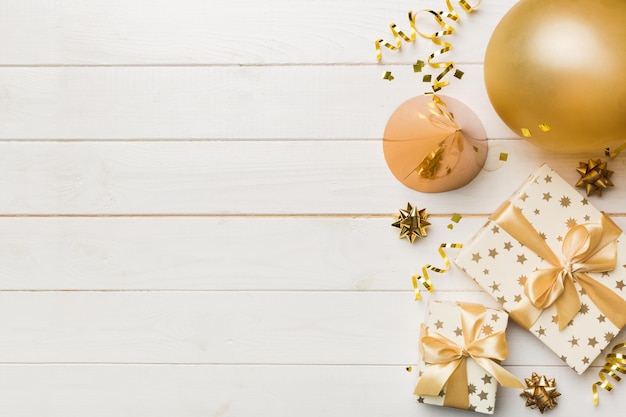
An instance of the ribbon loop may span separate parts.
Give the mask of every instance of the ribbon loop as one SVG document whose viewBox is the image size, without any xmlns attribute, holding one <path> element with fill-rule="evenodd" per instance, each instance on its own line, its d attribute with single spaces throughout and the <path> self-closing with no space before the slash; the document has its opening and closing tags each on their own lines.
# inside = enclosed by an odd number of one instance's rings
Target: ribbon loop
<svg viewBox="0 0 626 417">
<path fill-rule="evenodd" d="M 589 223 L 572 227 L 564 237 L 561 258 L 556 255 L 517 207 L 507 200 L 490 218 L 522 244 L 549 263 L 550 267 L 536 270 L 531 273 L 526 281 L 524 291 L 526 298 L 511 313 L 512 317 L 524 327 L 529 328 L 534 324 L 543 310 L 552 305 L 556 306 L 559 327 L 562 331 L 578 312 L 582 306 L 574 283 L 579 284 L 599 309 L 619 328 L 626 326 L 626 301 L 586 273 L 593 272 L 608 272 L 615 268 L 617 261 L 617 240 L 622 230 L 603 213 L 600 223 Z"/>
<path fill-rule="evenodd" d="M 483 305 L 464 303 L 457 303 L 461 311 L 461 323 L 464 341 L 464 345 L 459 345 L 439 333 L 428 330 L 422 324 L 420 350 L 422 358 L 429 366 L 423 373 L 414 391 L 415 395 L 438 395 L 447 383 L 447 391 L 443 405 L 456 408 L 467 409 L 469 402 L 469 398 L 467 390 L 467 380 L 466 359 L 471 358 L 497 380 L 502 386 L 523 388 L 522 383 L 497 363 L 507 358 L 508 352 L 504 331 L 494 333 L 486 336 L 481 334 L 481 329 L 485 321 L 486 309 Z"/>
</svg>

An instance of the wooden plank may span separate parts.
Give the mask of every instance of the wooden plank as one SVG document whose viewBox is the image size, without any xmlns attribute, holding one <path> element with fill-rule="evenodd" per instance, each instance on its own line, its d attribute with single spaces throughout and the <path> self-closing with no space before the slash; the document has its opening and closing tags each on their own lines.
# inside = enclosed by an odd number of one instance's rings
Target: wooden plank
<svg viewBox="0 0 626 417">
<path fill-rule="evenodd" d="M 352 65 L 306 66 L 289 66 L 197 67 L 193 66 L 171 67 L 78 67 L 5 67 L 0 69 L 3 86 L 0 102 L 0 139 L 75 139 L 80 140 L 141 139 L 377 139 L 382 137 L 387 120 L 395 108 L 410 97 L 424 93 L 428 88 L 412 70 L 412 66 L 356 66 Z M 446 88 L 445 93 L 466 103 L 480 118 L 491 138 L 506 138 L 515 136 L 499 119 L 489 103 L 484 86 L 482 65 L 468 64 L 463 67 L 466 75 Z M 385 69 L 392 70 L 397 78 L 391 83 L 380 78 Z"/>
<path fill-rule="evenodd" d="M 393 20 L 402 28 L 408 27 L 407 10 L 429 8 L 445 8 L 444 0 L 411 4 L 398 0 L 384 2 L 348 0 L 337 1 L 323 0 L 313 4 L 304 0 L 274 0 L 270 2 L 181 0 L 176 2 L 137 0 L 98 0 L 87 3 L 76 0 L 67 0 L 60 3 L 41 0 L 24 0 L 17 2 L 4 2 L 0 7 L 0 36 L 6 41 L 0 59 L 0 64 L 41 65 L 110 64 L 204 64 L 373 63 L 375 59 L 373 41 L 381 36 L 393 41 L 388 26 Z M 452 39 L 456 53 L 452 58 L 464 62 L 481 60 L 492 29 L 515 0 L 484 0 L 476 13 L 467 16 L 459 7 L 462 23 L 454 25 L 458 30 Z M 426 40 L 421 39 L 417 48 L 407 48 L 412 54 L 385 54 L 385 59 L 415 61 L 413 54 L 427 56 L 431 49 Z M 425 16 L 418 21 L 427 33 L 435 28 Z"/>
<path fill-rule="evenodd" d="M 437 417 L 460 417 L 468 415 L 467 411 L 417 404 L 412 393 L 417 376 L 416 372 L 408 373 L 400 366 L 167 366 L 24 365 L 1 365 L 0 371 L 4 377 L 0 381 L 0 409 L 14 417 L 40 415 L 55 417 L 75 416 L 162 417 L 180 416 L 195 417 L 236 415 L 245 416 L 257 415 L 283 417 L 311 417 L 323 415 L 356 415 L 366 417 L 427 415 Z M 593 408 L 590 386 L 596 379 L 596 369 L 591 369 L 581 377 L 564 367 L 539 367 L 527 365 L 507 368 L 520 378 L 529 377 L 534 371 L 556 378 L 558 390 L 563 394 L 558 400 L 558 406 L 548 414 L 553 417 L 579 417 L 593 415 L 608 415 L 618 410 L 624 388 L 619 383 L 612 394 L 602 391 L 599 407 Z M 494 416 L 522 415 L 524 404 L 517 389 L 499 388 Z"/>
<path fill-rule="evenodd" d="M 420 268 L 424 263 L 445 266 L 437 252 L 438 245 L 443 242 L 466 243 L 487 219 L 481 216 L 464 218 L 450 230 L 446 225 L 453 224 L 448 217 L 433 218 L 428 237 L 410 245 L 406 239 L 398 240 L 398 230 L 390 226 L 391 218 L 295 218 L 291 217 L 213 218 L 48 218 L 0 218 L 0 290 L 198 290 L 291 291 L 304 290 L 327 291 L 411 291 L 410 275 L 421 273 Z M 479 287 L 458 268 L 454 267 L 444 275 L 433 273 L 431 278 L 437 293 L 442 292 L 476 291 Z M 618 217 L 616 223 L 626 230 L 626 217 Z M 448 255 L 452 259 L 458 251 L 450 248 Z"/>
<path fill-rule="evenodd" d="M 380 141 L 194 142 L 109 142 L 0 143 L 0 215 L 50 214 L 213 214 L 245 215 L 254 214 L 393 214 L 408 201 L 427 209 L 431 214 L 491 214 L 542 162 L 547 162 L 573 185 L 579 177 L 574 168 L 589 155 L 548 153 L 521 140 L 509 141 L 493 141 L 486 169 L 467 186 L 455 191 L 431 194 L 418 193 L 405 187 L 393 177 L 385 164 Z M 590 198 L 599 208 L 610 213 L 622 212 L 626 189 L 617 185 L 601 198 Z M 615 162 L 610 165 L 617 179 L 626 172 L 626 165 Z M 505 163 L 498 160 L 499 152 L 509 152 L 509 161 Z"/>
<path fill-rule="evenodd" d="M 411 292 L 195 292 L 0 292 L 0 313 L 8 319 L 0 323 L 0 356 L 4 363 L 151 363 L 212 364 L 297 364 L 326 365 L 331 364 L 408 365 L 416 362 L 419 328 L 425 313 L 427 302 L 413 302 Z M 561 366 L 561 360 L 536 338 L 511 322 L 507 334 L 510 365 Z M 494 308 L 498 305 L 484 292 L 438 292 L 435 298 L 453 301 L 479 302 Z"/>
</svg>

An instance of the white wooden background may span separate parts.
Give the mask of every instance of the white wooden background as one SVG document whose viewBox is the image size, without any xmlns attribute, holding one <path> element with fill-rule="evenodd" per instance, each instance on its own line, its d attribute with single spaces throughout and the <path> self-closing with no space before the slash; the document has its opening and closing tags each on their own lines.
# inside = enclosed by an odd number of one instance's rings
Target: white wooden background
<svg viewBox="0 0 626 417">
<path fill-rule="evenodd" d="M 425 262 L 437 262 L 436 248 L 440 242 L 465 242 L 483 223 L 486 217 L 536 166 L 545 161 L 572 183 L 578 177 L 573 167 L 588 156 L 547 153 L 516 138 L 495 115 L 484 90 L 482 59 L 492 29 L 516 0 L 484 0 L 477 13 L 461 16 L 451 55 L 467 75 L 443 91 L 467 103 L 482 118 L 491 142 L 486 169 L 469 185 L 457 191 L 427 195 L 405 188 L 387 171 L 380 142 L 387 118 L 399 103 L 425 90 L 408 65 L 431 50 L 426 42 L 406 46 L 400 54 L 384 51 L 385 65 L 376 64 L 372 40 L 390 36 L 388 24 L 393 21 L 406 28 L 408 9 L 441 8 L 445 1 L 303 0 L 0 0 L 0 414 L 4 416 L 198 416 L 462 416 L 466 412 L 418 404 L 411 392 L 418 376 L 404 368 L 417 362 L 417 337 L 427 300 L 413 303 L 409 277 Z M 508 369 L 522 379 L 534 371 L 556 377 L 562 396 L 551 416 L 609 415 L 626 393 L 626 383 L 601 396 L 601 406 L 593 408 L 591 390 L 600 362 L 579 377 L 534 337 L 510 323 Z M 429 210 L 433 224 L 428 238 L 411 246 L 390 226 L 391 216 L 408 201 Z M 611 162 L 617 187 L 592 201 L 626 228 L 626 167 L 622 156 Z M 458 270 L 436 278 L 436 298 L 494 303 Z M 518 390 L 499 390 L 496 416 L 539 415 L 525 407 Z M 446 229 L 452 213 L 459 211 L 465 216 L 453 230 Z M 380 80 L 383 70 L 394 71 L 394 82 Z M 509 162 L 498 161 L 499 152 L 508 152 Z"/>
</svg>

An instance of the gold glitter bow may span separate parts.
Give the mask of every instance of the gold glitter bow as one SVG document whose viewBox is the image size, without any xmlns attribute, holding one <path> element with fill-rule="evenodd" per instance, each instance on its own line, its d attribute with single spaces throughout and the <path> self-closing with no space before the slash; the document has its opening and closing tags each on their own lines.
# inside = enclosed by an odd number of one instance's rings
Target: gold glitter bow
<svg viewBox="0 0 626 417">
<path fill-rule="evenodd" d="M 615 346 L 610 353 L 605 356 L 605 363 L 599 373 L 600 381 L 595 382 L 592 386 L 592 390 L 594 399 L 594 405 L 597 405 L 599 401 L 599 396 L 597 387 L 610 391 L 614 388 L 604 374 L 611 377 L 618 382 L 622 379 L 616 372 L 626 374 L 626 354 L 618 353 L 621 349 L 626 348 L 626 343 L 620 343 Z"/>
<path fill-rule="evenodd" d="M 399 215 L 396 215 L 397 220 L 391 225 L 400 229 L 400 238 L 405 238 L 412 243 L 418 238 L 422 238 L 427 236 L 426 228 L 432 224 L 427 221 L 428 215 L 424 209 L 419 210 L 408 202 L 406 210 L 400 209 L 399 211 Z"/>
<path fill-rule="evenodd" d="M 511 312 L 511 318 L 527 329 L 531 327 L 545 308 L 555 303 L 557 312 L 559 329 L 563 330 L 580 309 L 580 301 L 574 282 L 578 283 L 594 303 L 618 328 L 626 326 L 626 302 L 618 295 L 597 280 L 587 274 L 587 272 L 604 272 L 614 270 L 617 260 L 617 240 L 622 230 L 604 214 L 599 223 L 590 223 L 576 226 L 570 229 L 564 238 L 562 246 L 563 261 L 553 252 L 541 236 L 524 216 L 519 208 L 515 207 L 510 201 L 506 201 L 490 218 L 522 244 L 549 263 L 551 267 L 534 270 L 525 283 L 525 297 Z"/>
<path fill-rule="evenodd" d="M 464 341 L 461 347 L 441 334 L 427 330 L 422 324 L 420 342 L 420 351 L 422 358 L 429 366 L 422 374 L 414 391 L 415 395 L 438 395 L 446 385 L 446 395 L 444 401 L 444 406 L 463 409 L 467 409 L 469 405 L 469 399 L 466 361 L 470 357 L 481 367 L 494 377 L 502 386 L 523 388 L 522 383 L 514 376 L 499 365 L 499 361 L 506 359 L 508 355 L 508 350 L 504 331 L 499 332 L 488 335 L 481 334 L 481 329 L 485 319 L 486 308 L 480 304 L 456 303 L 460 306 L 462 328 Z"/>
<path fill-rule="evenodd" d="M 579 167 L 575 170 L 582 176 L 575 185 L 577 187 L 584 187 L 588 196 L 596 192 L 601 197 L 603 190 L 614 185 L 610 179 L 614 172 L 607 169 L 607 162 L 599 159 L 593 160 L 589 158 L 588 162 L 579 162 Z"/>
<path fill-rule="evenodd" d="M 430 278 L 428 274 L 428 270 L 442 274 L 448 271 L 450 267 L 450 261 L 447 255 L 443 249 L 447 247 L 456 248 L 462 248 L 463 245 L 459 243 L 443 243 L 439 246 L 438 251 L 445 264 L 444 268 L 433 267 L 431 264 L 427 264 L 422 267 L 422 275 L 412 275 L 412 282 L 415 295 L 415 301 L 420 300 L 421 296 L 418 282 L 420 283 L 430 292 L 434 292 L 434 287 L 431 282 Z"/>
<path fill-rule="evenodd" d="M 540 376 L 536 373 L 534 371 L 531 378 L 525 378 L 527 388 L 519 395 L 527 400 L 525 406 L 533 409 L 537 408 L 543 414 L 546 409 L 552 410 L 557 404 L 556 398 L 561 395 L 556 389 L 556 383 L 554 378 L 549 379 L 544 376 Z"/>
</svg>

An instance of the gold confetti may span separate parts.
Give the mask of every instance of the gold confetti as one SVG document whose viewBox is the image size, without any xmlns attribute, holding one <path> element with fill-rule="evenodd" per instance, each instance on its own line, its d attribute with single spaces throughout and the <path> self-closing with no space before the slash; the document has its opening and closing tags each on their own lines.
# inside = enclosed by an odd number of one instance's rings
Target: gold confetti
<svg viewBox="0 0 626 417">
<path fill-rule="evenodd" d="M 455 70 L 454 77 L 459 78 L 457 79 L 462 79 L 462 78 L 464 74 L 464 72 L 460 70 L 456 69 L 458 70 Z"/>
<path fill-rule="evenodd" d="M 610 150 L 610 148 L 605 148 L 605 155 L 610 158 L 612 159 L 616 157 L 619 153 L 625 149 L 626 149 L 626 142 L 625 142 L 613 151 Z"/>
<path fill-rule="evenodd" d="M 451 219 L 452 222 L 458 223 L 462 218 L 462 216 L 458 213 L 454 213 Z"/>
<path fill-rule="evenodd" d="M 430 292 L 434 292 L 434 287 L 431 282 L 430 278 L 428 274 L 428 270 L 442 274 L 448 271 L 450 267 L 450 260 L 443 249 L 447 247 L 454 248 L 461 248 L 464 246 L 460 243 L 442 243 L 438 249 L 439 254 L 444 262 L 445 266 L 442 268 L 435 267 L 430 264 L 427 264 L 422 267 L 422 275 L 417 274 L 412 276 L 412 282 L 415 294 L 415 301 L 420 300 L 421 296 L 418 283 L 420 283 Z"/>
<path fill-rule="evenodd" d="M 499 160 L 501 161 L 505 161 L 505 163 L 508 159 L 508 153 L 501 152 L 499 156 Z"/>
<path fill-rule="evenodd" d="M 522 135 L 525 137 L 532 137 L 532 135 L 529 129 L 527 128 L 521 128 Z"/>
<path fill-rule="evenodd" d="M 414 72 L 421 72 L 425 64 L 424 63 L 422 60 L 417 60 L 413 67 Z"/>
<path fill-rule="evenodd" d="M 432 75 L 431 74 L 427 74 L 423 76 L 422 81 L 425 82 L 430 82 L 432 78 Z"/>
<path fill-rule="evenodd" d="M 538 126 L 543 132 L 547 132 L 551 130 L 551 128 L 548 124 L 544 123 L 540 124 Z"/>
<path fill-rule="evenodd" d="M 383 73 L 382 79 L 385 79 L 390 81 L 394 80 L 394 78 L 391 72 L 389 71 L 387 71 Z"/>
<path fill-rule="evenodd" d="M 412 366 L 407 366 L 409 367 L 406 367 L 407 372 L 412 372 Z"/>
</svg>

